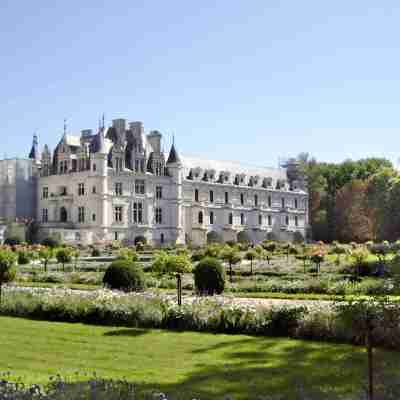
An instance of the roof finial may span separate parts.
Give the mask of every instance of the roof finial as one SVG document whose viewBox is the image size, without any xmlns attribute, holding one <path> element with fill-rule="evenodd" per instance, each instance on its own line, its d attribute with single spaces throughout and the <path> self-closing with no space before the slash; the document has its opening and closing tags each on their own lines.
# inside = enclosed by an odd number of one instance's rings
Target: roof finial
<svg viewBox="0 0 400 400">
<path fill-rule="evenodd" d="M 175 135 L 173 132 L 172 137 L 172 144 L 174 147 L 175 143 Z"/>
<path fill-rule="evenodd" d="M 63 132 L 64 136 L 66 136 L 67 128 L 67 120 L 68 119 L 64 118 Z"/>
<path fill-rule="evenodd" d="M 104 131 L 105 127 L 105 114 L 103 111 L 102 118 L 102 128 Z"/>
</svg>

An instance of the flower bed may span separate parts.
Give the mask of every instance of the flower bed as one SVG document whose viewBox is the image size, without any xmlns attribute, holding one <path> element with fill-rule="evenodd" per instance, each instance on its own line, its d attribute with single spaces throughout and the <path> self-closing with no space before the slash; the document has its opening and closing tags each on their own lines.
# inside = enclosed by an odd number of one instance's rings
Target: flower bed
<svg viewBox="0 0 400 400">
<path fill-rule="evenodd" d="M 202 297 L 187 297 L 182 306 L 178 307 L 173 296 L 150 293 L 124 293 L 106 290 L 80 291 L 64 289 L 24 288 L 7 287 L 0 313 L 4 315 L 55 321 L 147 328 L 157 328 L 225 333 L 276 336 L 356 343 L 358 342 L 357 335 L 343 322 L 337 309 L 327 302 L 307 302 L 313 306 L 305 307 L 305 303 L 287 302 L 280 305 L 262 304 L 262 302 L 240 301 L 236 299 L 223 297 L 208 298 Z M 400 348 L 400 343 L 389 341 L 377 331 L 376 343 L 383 346 Z M 400 322 L 391 336 L 400 338 Z"/>
</svg>

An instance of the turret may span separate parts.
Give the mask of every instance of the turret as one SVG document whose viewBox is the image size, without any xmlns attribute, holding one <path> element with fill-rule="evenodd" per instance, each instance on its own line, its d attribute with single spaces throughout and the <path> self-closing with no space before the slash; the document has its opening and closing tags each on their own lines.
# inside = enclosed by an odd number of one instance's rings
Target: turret
<svg viewBox="0 0 400 400">
<path fill-rule="evenodd" d="M 34 134 L 33 139 L 32 146 L 29 155 L 29 159 L 35 160 L 33 161 L 37 164 L 41 163 L 40 162 L 40 156 L 38 146 L 38 138 L 36 134 Z"/>
</svg>

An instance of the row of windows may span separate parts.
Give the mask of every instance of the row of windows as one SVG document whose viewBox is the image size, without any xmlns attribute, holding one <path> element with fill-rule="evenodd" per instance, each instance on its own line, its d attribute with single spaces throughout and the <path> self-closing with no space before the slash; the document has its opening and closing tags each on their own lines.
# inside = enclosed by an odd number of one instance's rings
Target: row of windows
<svg viewBox="0 0 400 400">
<path fill-rule="evenodd" d="M 195 202 L 199 202 L 199 190 L 195 188 L 194 193 L 194 198 Z M 258 207 L 259 203 L 259 198 L 257 194 L 255 194 L 253 200 L 254 206 Z M 209 193 L 209 202 L 212 203 L 214 202 L 214 191 L 210 190 Z M 245 205 L 245 197 L 244 193 L 240 193 L 240 201 L 241 205 Z M 272 207 L 272 197 L 268 195 L 267 200 L 268 207 Z M 229 193 L 225 191 L 225 204 L 229 204 Z M 286 199 L 282 197 L 281 200 L 281 207 L 284 208 L 286 207 Z M 296 197 L 294 200 L 294 208 L 298 209 L 298 200 Z"/>
<path fill-rule="evenodd" d="M 134 189 L 136 194 L 145 194 L 145 180 L 136 180 L 134 185 Z M 114 191 L 115 195 L 119 196 L 123 196 L 123 184 L 124 183 L 120 182 L 115 183 Z M 84 183 L 78 183 L 78 196 L 84 196 L 86 192 Z M 163 196 L 162 191 L 162 186 L 156 186 L 156 199 L 162 199 Z M 42 198 L 46 200 L 49 196 L 49 191 L 48 187 L 43 187 L 42 192 Z M 67 195 L 67 188 L 63 187 L 60 195 Z M 97 191 L 96 186 L 92 186 L 92 192 L 94 195 Z"/>
<path fill-rule="evenodd" d="M 215 223 L 215 219 L 214 212 L 211 211 L 209 214 L 209 222 L 211 225 Z M 203 224 L 204 220 L 204 216 L 202 211 L 201 210 L 198 214 L 198 222 L 199 224 Z M 233 225 L 233 215 L 231 212 L 228 216 L 228 223 L 229 225 Z M 241 225 L 245 225 L 245 216 L 242 212 L 240 215 L 240 223 Z M 268 226 L 272 226 L 272 218 L 269 214 L 267 217 L 267 222 Z M 263 225 L 263 216 L 259 214 L 258 221 L 259 225 Z M 298 216 L 294 216 L 294 223 L 296 227 L 300 224 L 299 223 Z M 285 216 L 285 225 L 289 225 L 289 216 Z"/>
</svg>

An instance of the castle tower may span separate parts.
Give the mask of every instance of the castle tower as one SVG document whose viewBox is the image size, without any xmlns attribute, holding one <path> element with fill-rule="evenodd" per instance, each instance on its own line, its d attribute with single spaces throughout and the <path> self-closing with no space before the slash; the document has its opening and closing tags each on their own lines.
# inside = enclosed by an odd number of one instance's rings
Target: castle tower
<svg viewBox="0 0 400 400">
<path fill-rule="evenodd" d="M 171 222 L 174 227 L 175 232 L 174 233 L 175 239 L 177 244 L 185 244 L 185 238 L 183 226 L 184 226 L 183 199 L 182 193 L 183 189 L 182 187 L 183 179 L 183 166 L 178 153 L 175 147 L 175 144 L 173 143 L 170 151 L 168 159 L 166 165 L 168 175 L 172 178 L 172 183 L 174 186 L 173 190 L 171 191 L 173 202 L 175 206 L 173 210 L 171 218 Z"/>
</svg>

